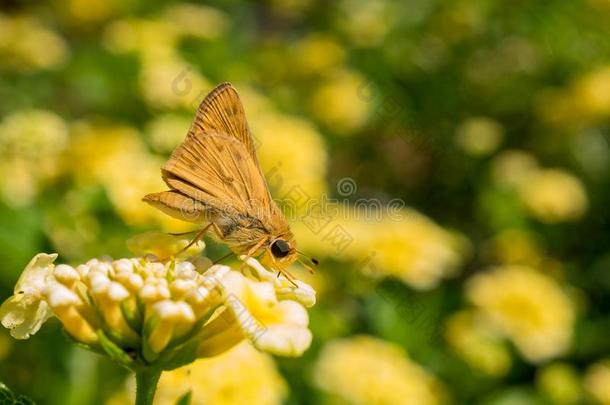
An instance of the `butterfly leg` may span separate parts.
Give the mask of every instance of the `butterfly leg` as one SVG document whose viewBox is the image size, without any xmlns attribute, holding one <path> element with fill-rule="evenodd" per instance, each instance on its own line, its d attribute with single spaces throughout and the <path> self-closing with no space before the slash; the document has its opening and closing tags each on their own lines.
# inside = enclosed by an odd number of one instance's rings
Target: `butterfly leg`
<svg viewBox="0 0 610 405">
<path fill-rule="evenodd" d="M 219 240 L 223 240 L 224 238 L 224 236 L 222 231 L 217 224 L 213 223 L 211 223 L 212 225 L 212 227 L 216 235 L 219 239 Z"/>
<path fill-rule="evenodd" d="M 246 261 L 253 256 L 256 252 L 263 244 L 267 242 L 267 241 L 268 240 L 264 239 L 258 243 L 251 248 L 245 255 L 246 257 L 243 262 L 241 266 L 241 267 L 242 272 L 247 265 Z"/>
<path fill-rule="evenodd" d="M 213 224 L 214 223 L 210 223 L 203 228 L 199 231 L 198 232 L 194 239 L 189 242 L 185 247 L 181 249 L 172 256 L 176 257 L 183 253 L 192 246 L 202 240 L 206 233 Z M 161 262 L 169 260 L 171 258 L 167 257 L 169 258 L 159 259 Z"/>
<path fill-rule="evenodd" d="M 174 233 L 168 233 L 169 235 L 174 236 L 182 236 L 191 235 L 199 232 L 199 230 L 194 230 L 190 231 Z"/>
</svg>

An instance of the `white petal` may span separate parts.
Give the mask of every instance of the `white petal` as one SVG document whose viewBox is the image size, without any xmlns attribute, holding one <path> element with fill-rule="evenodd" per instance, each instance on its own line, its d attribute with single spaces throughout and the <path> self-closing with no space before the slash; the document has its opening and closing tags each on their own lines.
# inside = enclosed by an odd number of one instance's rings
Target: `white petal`
<svg viewBox="0 0 610 405">
<path fill-rule="evenodd" d="M 24 292 L 26 294 L 40 294 L 46 285 L 46 280 L 53 270 L 53 263 L 58 255 L 56 254 L 47 254 L 41 253 L 32 258 L 22 273 L 15 286 L 14 293 Z"/>
</svg>

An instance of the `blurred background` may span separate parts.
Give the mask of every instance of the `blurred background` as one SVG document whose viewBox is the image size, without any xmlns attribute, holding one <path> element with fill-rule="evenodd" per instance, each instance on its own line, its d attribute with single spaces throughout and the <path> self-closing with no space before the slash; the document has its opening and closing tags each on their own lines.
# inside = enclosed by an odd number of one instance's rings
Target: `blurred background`
<svg viewBox="0 0 610 405">
<path fill-rule="evenodd" d="M 322 262 L 314 276 L 295 267 L 294 274 L 315 286 L 319 302 L 310 312 L 314 343 L 301 359 L 274 358 L 245 345 L 167 376 L 160 386 L 159 403 L 171 403 L 190 389 L 196 404 L 610 404 L 610 143 L 610 2 L 606 0 L 545 1 L 439 0 L 293 0 L 184 2 L 120 0 L 3 0 L 0 7 L 0 299 L 8 297 L 22 269 L 37 252 L 58 252 L 62 263 L 80 263 L 93 257 L 130 255 L 124 241 L 147 230 L 182 231 L 193 227 L 172 219 L 139 201 L 144 194 L 165 189 L 158 169 L 186 133 L 198 103 L 218 82 L 231 81 L 241 94 L 262 165 L 274 196 L 295 208 L 290 217 L 300 248 Z M 125 404 L 132 386 L 126 373 L 108 360 L 79 349 L 63 335 L 58 322 L 52 322 L 28 341 L 14 341 L 3 328 L 0 332 L 0 381 L 42 404 Z M 303 201 L 329 200 L 333 210 L 311 210 Z M 206 254 L 219 258 L 227 249 L 209 242 Z"/>
</svg>

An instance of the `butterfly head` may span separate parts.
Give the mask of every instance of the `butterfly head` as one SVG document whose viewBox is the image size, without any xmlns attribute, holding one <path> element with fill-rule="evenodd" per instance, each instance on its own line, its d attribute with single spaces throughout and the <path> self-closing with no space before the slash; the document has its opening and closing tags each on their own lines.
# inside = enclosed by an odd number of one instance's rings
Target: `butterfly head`
<svg viewBox="0 0 610 405">
<path fill-rule="evenodd" d="M 263 256 L 263 262 L 269 263 L 269 266 L 278 270 L 283 270 L 290 266 L 297 258 L 296 242 L 291 234 L 285 234 L 287 235 L 282 235 L 274 239 L 269 243 Z"/>
</svg>

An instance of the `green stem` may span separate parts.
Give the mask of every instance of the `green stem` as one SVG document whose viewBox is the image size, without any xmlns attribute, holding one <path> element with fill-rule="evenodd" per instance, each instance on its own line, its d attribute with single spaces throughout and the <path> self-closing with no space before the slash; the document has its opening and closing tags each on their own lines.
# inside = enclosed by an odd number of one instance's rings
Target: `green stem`
<svg viewBox="0 0 610 405">
<path fill-rule="evenodd" d="M 162 370 L 151 368 L 153 369 L 146 369 L 136 372 L 136 400 L 135 405 L 153 405 L 153 400 L 159 379 L 161 375 Z"/>
</svg>

